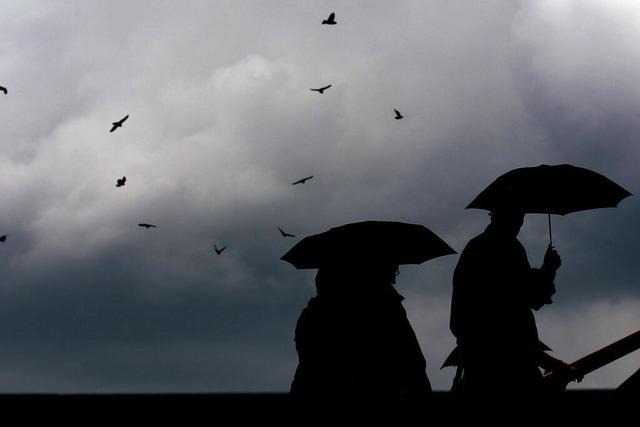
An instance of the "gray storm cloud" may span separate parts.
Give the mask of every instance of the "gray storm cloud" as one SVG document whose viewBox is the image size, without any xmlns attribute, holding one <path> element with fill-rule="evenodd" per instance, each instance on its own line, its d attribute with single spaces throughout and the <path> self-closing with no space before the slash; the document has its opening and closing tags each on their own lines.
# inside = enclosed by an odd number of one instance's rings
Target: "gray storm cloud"
<svg viewBox="0 0 640 427">
<path fill-rule="evenodd" d="M 512 168 L 543 163 L 572 163 L 602 172 L 635 194 L 639 181 L 636 169 L 640 93 L 636 89 L 640 53 L 637 49 L 639 7 L 632 1 L 564 1 L 528 2 L 366 1 L 334 2 L 260 1 L 118 2 L 1 2 L 0 85 L 9 87 L 9 95 L 0 97 L 0 233 L 10 237 L 0 249 L 0 340 L 0 391 L 285 391 L 297 362 L 292 339 L 296 317 L 313 292 L 313 273 L 297 271 L 278 260 L 294 241 L 280 238 L 277 226 L 302 237 L 342 223 L 367 219 L 392 219 L 425 224 L 458 250 L 487 224 L 486 213 L 463 208 L 492 179 Z M 555 304 L 539 313 L 541 335 L 560 357 L 570 360 L 638 327 L 638 203 L 632 196 L 617 208 L 554 218 L 554 241 L 563 259 Z M 454 343 L 447 327 L 451 278 L 456 256 L 403 269 L 398 284 L 428 360 L 428 372 L 436 389 L 448 389 L 453 373 L 437 370 Z M 529 216 L 520 235 L 533 264 L 539 264 L 547 242 L 545 217 Z M 613 387 L 639 367 L 639 359 L 631 357 L 585 380 L 581 387 Z M 339 24 L 329 29 L 319 23 L 333 10 Z M 124 126 L 110 135 L 110 122 L 131 114 Z M 314 179 L 300 187 L 289 183 L 313 173 Z M 213 243 L 229 245 L 223 256 L 214 255 Z M 139 229 L 138 222 L 158 223 L 158 229 Z M 332 83 L 322 96 L 308 89 Z M 127 175 L 126 187 L 115 188 L 115 179 Z M 401 122 L 393 119 L 394 107 L 406 116 Z"/>
</svg>

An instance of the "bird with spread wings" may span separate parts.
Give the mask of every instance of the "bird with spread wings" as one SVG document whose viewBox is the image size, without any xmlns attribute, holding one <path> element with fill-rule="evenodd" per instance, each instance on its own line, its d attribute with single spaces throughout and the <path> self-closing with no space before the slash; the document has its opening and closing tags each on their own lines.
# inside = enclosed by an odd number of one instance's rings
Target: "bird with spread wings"
<svg viewBox="0 0 640 427">
<path fill-rule="evenodd" d="M 304 184 L 307 181 L 313 178 L 313 175 L 306 177 L 296 181 L 291 184 L 292 185 Z"/>
<path fill-rule="evenodd" d="M 294 235 L 286 232 L 284 230 L 279 227 L 278 228 L 283 238 L 284 237 L 289 237 L 293 238 L 297 236 Z"/>
<path fill-rule="evenodd" d="M 337 21 L 335 21 L 335 13 L 332 12 L 327 19 L 323 20 L 322 23 L 322 24 L 327 25 L 336 25 L 337 23 Z"/>
<path fill-rule="evenodd" d="M 110 131 L 110 133 L 115 131 L 118 128 L 122 127 L 123 123 L 128 119 L 129 115 L 126 115 L 125 117 L 118 121 L 112 123 L 112 127 Z"/>
<path fill-rule="evenodd" d="M 319 88 L 312 88 L 309 90 L 319 92 L 321 94 L 323 94 L 325 90 L 331 87 L 332 86 L 330 83 L 329 85 Z"/>
</svg>

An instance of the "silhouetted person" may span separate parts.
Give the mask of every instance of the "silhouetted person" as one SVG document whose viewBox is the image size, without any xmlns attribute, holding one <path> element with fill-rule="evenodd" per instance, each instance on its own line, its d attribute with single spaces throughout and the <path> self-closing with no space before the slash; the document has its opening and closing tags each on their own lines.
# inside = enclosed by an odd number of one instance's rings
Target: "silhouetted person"
<svg viewBox="0 0 640 427">
<path fill-rule="evenodd" d="M 335 13 L 331 13 L 328 18 L 322 21 L 322 24 L 325 25 L 336 25 L 337 23 L 335 20 Z"/>
<path fill-rule="evenodd" d="M 398 266 L 380 262 L 372 262 L 367 264 L 320 267 L 316 277 L 317 295 L 310 300 L 298 319 L 295 334 L 295 340 L 299 362 L 291 388 L 291 395 L 305 401 L 321 400 L 398 399 L 408 399 L 426 397 L 432 390 L 425 371 L 426 363 L 414 332 L 408 320 L 402 304 L 403 297 L 393 287 Z"/>
<path fill-rule="evenodd" d="M 110 131 L 110 133 L 115 131 L 117 128 L 122 127 L 123 123 L 128 119 L 129 115 L 126 115 L 125 117 L 118 121 L 112 123 L 112 127 Z"/>
<path fill-rule="evenodd" d="M 542 390 L 542 376 L 539 367 L 564 375 L 568 380 L 574 373 L 569 365 L 545 353 L 544 346 L 539 340 L 533 311 L 552 303 L 551 297 L 555 292 L 554 282 L 556 271 L 561 263 L 559 255 L 550 245 L 547 249 L 542 267 L 538 269 L 531 267 L 524 248 L 516 238 L 524 219 L 524 212 L 508 209 L 499 209 L 491 213 L 491 222 L 484 232 L 471 240 L 464 249 L 454 272 L 450 327 L 457 339 L 463 371 L 459 390 L 472 393 L 521 391 L 526 392 Z"/>
<path fill-rule="evenodd" d="M 309 90 L 314 91 L 321 93 L 319 94 L 323 94 L 325 90 L 333 86 L 330 83 L 329 85 L 319 88 L 313 88 Z"/>
</svg>

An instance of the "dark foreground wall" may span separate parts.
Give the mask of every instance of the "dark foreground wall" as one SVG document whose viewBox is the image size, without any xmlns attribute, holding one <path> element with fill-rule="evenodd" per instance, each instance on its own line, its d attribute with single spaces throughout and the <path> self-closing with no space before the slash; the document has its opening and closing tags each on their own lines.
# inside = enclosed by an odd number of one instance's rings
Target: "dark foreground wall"
<svg viewBox="0 0 640 427">
<path fill-rule="evenodd" d="M 623 393 L 611 390 L 595 391 L 569 391 L 545 397 L 504 395 L 500 396 L 484 396 L 480 399 L 463 400 L 447 392 L 437 392 L 428 400 L 417 402 L 362 401 L 358 402 L 293 402 L 287 394 L 154 394 L 82 395 L 0 395 L 0 411 L 6 418 L 15 417 L 22 422 L 31 419 L 50 421 L 79 422 L 90 426 L 97 422 L 122 425 L 132 421 L 155 422 L 176 422 L 180 425 L 231 425 L 229 421 L 243 422 L 252 421 L 254 425 L 270 425 L 273 420 L 293 421 L 298 425 L 312 425 L 321 420 L 337 421 L 346 416 L 362 420 L 397 416 L 398 420 L 417 419 L 423 425 L 430 425 L 435 420 L 445 420 L 445 426 L 468 417 L 498 418 L 510 416 L 517 423 L 536 420 L 555 420 L 559 413 L 567 419 L 583 418 L 595 415 L 617 414 L 640 407 L 640 396 L 634 393 Z"/>
</svg>

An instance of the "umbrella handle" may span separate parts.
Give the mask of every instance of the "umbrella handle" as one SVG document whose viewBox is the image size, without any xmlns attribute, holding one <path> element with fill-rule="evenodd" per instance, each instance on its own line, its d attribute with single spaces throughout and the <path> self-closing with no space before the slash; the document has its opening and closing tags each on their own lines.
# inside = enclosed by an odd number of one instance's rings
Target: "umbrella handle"
<svg viewBox="0 0 640 427">
<path fill-rule="evenodd" d="M 552 245 L 552 239 L 551 222 L 551 217 L 549 212 L 548 217 L 548 221 L 549 239 L 549 243 L 551 247 Z"/>
</svg>

